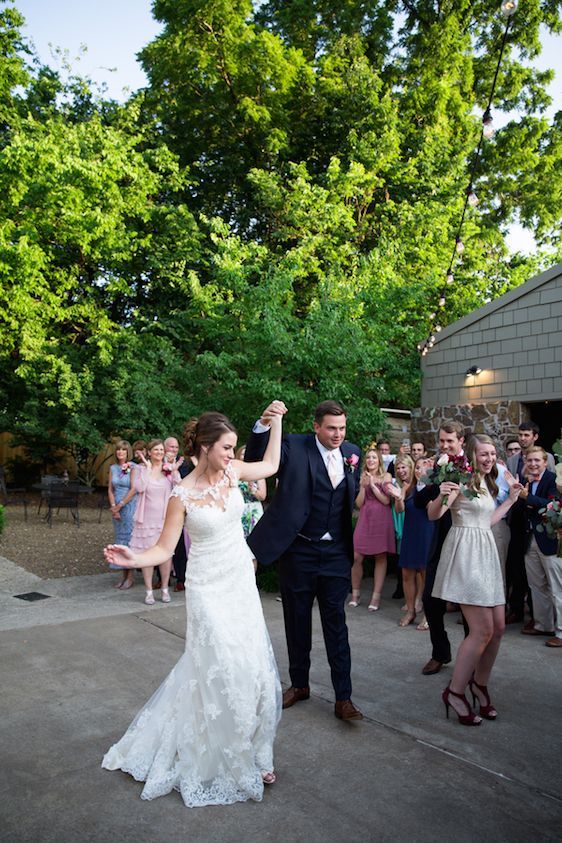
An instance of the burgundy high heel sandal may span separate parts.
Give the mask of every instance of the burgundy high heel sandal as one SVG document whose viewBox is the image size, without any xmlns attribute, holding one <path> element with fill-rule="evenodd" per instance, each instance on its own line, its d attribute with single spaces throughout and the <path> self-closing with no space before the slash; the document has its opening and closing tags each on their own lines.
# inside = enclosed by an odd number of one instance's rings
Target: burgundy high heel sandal
<svg viewBox="0 0 562 843">
<path fill-rule="evenodd" d="M 465 695 L 454 692 L 448 687 L 442 692 L 442 698 L 446 708 L 446 712 L 447 720 L 449 717 L 449 707 L 451 707 L 457 716 L 459 721 L 462 725 L 473 726 L 481 725 L 482 719 L 474 713 L 471 708 Z M 469 712 L 465 715 L 459 714 L 449 700 L 450 695 L 460 699 L 466 706 Z"/>
<path fill-rule="evenodd" d="M 485 685 L 479 685 L 473 677 L 469 682 L 469 686 L 472 696 L 474 708 L 476 706 L 476 702 L 478 699 L 479 707 L 479 712 L 482 717 L 489 720 L 495 720 L 499 714 L 491 703 L 487 688 Z M 486 702 L 485 705 L 482 704 L 474 688 L 478 689 L 485 698 Z"/>
</svg>

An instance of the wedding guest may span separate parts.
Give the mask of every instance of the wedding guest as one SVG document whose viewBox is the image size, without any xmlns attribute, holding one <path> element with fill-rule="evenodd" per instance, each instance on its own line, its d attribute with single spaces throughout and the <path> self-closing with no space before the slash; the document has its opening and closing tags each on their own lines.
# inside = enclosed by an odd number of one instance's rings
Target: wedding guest
<svg viewBox="0 0 562 843">
<path fill-rule="evenodd" d="M 143 464 L 146 459 L 147 455 L 147 445 L 146 440 L 142 439 L 138 439 L 133 442 L 132 447 L 133 454 L 133 458 L 136 464 Z"/>
<path fill-rule="evenodd" d="M 417 460 L 409 483 L 401 491 L 400 497 L 395 500 L 394 504 L 397 510 L 405 513 L 404 528 L 398 565 L 402 568 L 404 593 L 406 598 L 406 613 L 399 622 L 399 627 L 405 627 L 414 622 L 421 609 L 420 605 L 425 583 L 425 572 L 433 541 L 436 525 L 428 519 L 427 509 L 416 508 L 414 504 L 414 495 L 416 484 L 420 482 L 431 464 L 423 458 Z M 422 631 L 428 627 L 425 617 L 419 625 Z"/>
<path fill-rule="evenodd" d="M 134 466 L 132 462 L 132 447 L 128 441 L 121 439 L 115 445 L 114 453 L 116 462 L 110 466 L 110 471 L 108 483 L 108 496 L 114 531 L 114 542 L 128 546 L 130 541 L 133 527 L 133 519 L 136 503 L 134 499 L 137 491 L 132 483 L 132 473 Z M 122 578 L 114 587 L 124 590 L 128 589 L 134 585 L 134 571 L 130 569 L 122 569 Z"/>
<path fill-rule="evenodd" d="M 243 536 L 240 518 L 243 503 L 237 480 L 251 481 L 273 475 L 279 464 L 283 402 L 275 402 L 278 417 L 271 419 L 271 433 L 263 461 L 254 465 L 233 460 L 237 436 L 232 423 L 220 413 L 205 413 L 185 428 L 185 452 L 198 458 L 197 467 L 173 489 L 163 530 L 154 546 L 139 554 L 121 546 L 109 546 L 105 552 L 107 560 L 124 566 L 145 568 L 168 563 L 186 522 L 192 539 L 186 582 L 187 621 L 185 651 L 161 686 L 137 715 L 124 736 L 105 755 L 101 766 L 110 770 L 121 769 L 144 783 L 142 799 L 153 799 L 177 789 L 187 807 L 230 804 L 263 798 L 264 785 L 274 784 L 273 745 L 281 711 L 281 687 L 251 563 L 251 555 Z"/>
<path fill-rule="evenodd" d="M 546 532 L 537 529 L 541 522 L 539 511 L 547 506 L 551 500 L 557 497 L 556 474 L 547 469 L 547 454 L 541 447 L 534 445 L 527 449 L 525 463 L 527 482 L 520 496 L 524 504 L 528 527 L 525 561 L 528 582 L 532 592 L 534 619 L 521 629 L 524 634 L 531 635 L 553 636 L 544 643 L 549 647 L 562 647 L 562 559 L 557 555 L 558 539 L 549 537 Z"/>
<path fill-rule="evenodd" d="M 262 516 L 264 511 L 262 502 L 265 501 L 267 494 L 267 486 L 264 478 L 256 481 L 239 481 L 239 487 L 244 500 L 244 509 L 242 515 L 242 524 L 245 538 L 247 538 L 259 520 Z M 243 462 L 245 453 L 245 446 L 239 448 L 235 457 Z"/>
<path fill-rule="evenodd" d="M 404 511 L 398 513 L 391 498 L 391 508 L 395 534 L 396 548 L 396 553 L 389 556 L 389 561 L 393 566 L 396 562 L 396 587 L 392 595 L 392 599 L 402 599 L 404 595 L 402 577 L 402 570 L 397 564 L 401 541 L 404 519 Z M 393 489 L 398 490 L 405 484 L 409 484 L 413 473 L 413 463 L 408 455 L 397 457 L 395 462 L 396 470 L 396 474 L 392 481 L 392 487 L 388 487 L 391 493 Z"/>
<path fill-rule="evenodd" d="M 133 553 L 141 553 L 155 544 L 163 527 L 168 502 L 174 486 L 181 479 L 177 470 L 168 472 L 163 469 L 165 452 L 163 440 L 155 439 L 147 444 L 147 458 L 135 471 L 133 482 L 138 495 L 138 501 L 134 516 L 134 523 L 130 546 Z M 161 583 L 161 598 L 163 603 L 170 603 L 169 582 L 172 561 L 171 557 L 159 564 Z M 148 605 L 153 605 L 155 601 L 153 591 L 153 567 L 145 566 L 142 570 L 146 593 L 144 602 Z"/>
<path fill-rule="evenodd" d="M 376 448 L 384 465 L 385 470 L 393 477 L 394 475 L 394 465 L 395 455 L 391 453 L 391 446 L 389 441 L 385 439 L 379 439 L 376 444 Z"/>
<path fill-rule="evenodd" d="M 396 546 L 390 499 L 388 492 L 392 479 L 386 470 L 378 450 L 371 448 L 365 453 L 365 468 L 360 479 L 360 488 L 355 502 L 360 511 L 354 534 L 354 561 L 351 574 L 352 580 L 352 598 L 348 605 L 354 607 L 359 606 L 361 582 L 363 574 L 363 561 L 366 556 L 374 556 L 373 592 L 368 607 L 368 612 L 377 612 L 380 608 L 381 596 L 387 569 L 387 553 L 395 553 Z"/>
<path fill-rule="evenodd" d="M 430 520 L 436 520 L 451 512 L 452 524 L 444 543 L 432 593 L 435 598 L 460 604 L 468 629 L 468 634 L 458 648 L 452 679 L 442 695 L 447 715 L 451 706 L 462 725 L 475 726 L 481 724 L 483 718 L 494 721 L 498 713 L 490 698 L 487 687 L 505 628 L 505 593 L 499 558 L 491 527 L 507 513 L 520 494 L 522 487 L 508 472 L 509 497 L 497 507 L 495 501 L 498 494 L 495 444 L 490 437 L 481 434 L 471 436 L 467 448 L 467 456 L 473 468 L 472 478 L 468 487 L 478 496 L 469 499 L 460 493 L 460 486 L 452 482 L 440 483 L 440 496 L 429 503 L 427 511 Z M 471 690 L 474 707 L 478 702 L 479 714 L 474 712 L 465 695 L 467 687 Z"/>
<path fill-rule="evenodd" d="M 423 599 L 423 606 L 429 629 L 432 646 L 432 656 L 422 668 L 422 675 L 432 675 L 440 671 L 444 665 L 451 662 L 451 647 L 444 623 L 444 618 L 446 611 L 446 602 L 432 596 L 433 585 L 440 558 L 442 547 L 451 524 L 450 513 L 446 513 L 439 521 L 434 534 L 434 538 L 426 569 L 426 578 Z M 442 422 L 438 434 L 439 451 L 441 455 L 459 456 L 464 453 L 464 431 L 462 425 L 455 420 Z M 435 484 L 423 485 L 416 486 L 414 497 L 414 505 L 424 511 L 430 501 L 440 497 L 439 486 Z"/>
<path fill-rule="evenodd" d="M 172 568 L 176 581 L 174 587 L 174 592 L 185 592 L 185 579 L 187 559 L 189 551 L 190 541 L 186 528 L 184 530 L 176 547 L 172 560 Z M 169 436 L 164 440 L 165 458 L 163 468 L 167 471 L 178 470 L 181 480 L 185 477 L 193 470 L 194 466 L 191 460 L 184 460 L 183 456 L 178 457 L 179 451 L 179 443 L 177 438 L 173 436 Z M 161 582 L 157 581 L 152 588 L 156 589 L 161 587 Z"/>
<path fill-rule="evenodd" d="M 424 443 L 420 440 L 413 440 L 411 446 L 411 456 L 414 462 L 422 457 L 425 458 L 427 457 L 427 452 Z"/>
</svg>

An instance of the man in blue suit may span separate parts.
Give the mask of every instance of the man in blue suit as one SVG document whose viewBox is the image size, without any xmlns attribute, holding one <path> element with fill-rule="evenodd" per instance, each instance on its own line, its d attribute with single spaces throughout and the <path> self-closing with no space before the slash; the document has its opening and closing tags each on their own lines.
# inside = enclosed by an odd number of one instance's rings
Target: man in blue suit
<svg viewBox="0 0 562 843">
<path fill-rule="evenodd" d="M 346 411 L 337 401 L 324 401 L 316 407 L 312 434 L 289 434 L 283 438 L 277 490 L 270 505 L 247 539 L 257 561 L 265 565 L 280 559 L 279 573 L 289 660 L 291 687 L 283 694 L 283 707 L 287 708 L 310 697 L 309 682 L 310 654 L 312 639 L 312 604 L 317 599 L 335 696 L 335 716 L 344 720 L 361 719 L 362 715 L 351 700 L 351 662 L 344 606 L 350 587 L 350 575 L 353 556 L 352 515 L 354 502 L 359 490 L 360 449 L 346 440 Z M 281 409 L 273 401 L 256 424 L 246 447 L 245 459 L 252 462 L 261 459 L 268 441 L 268 419 Z"/>
</svg>

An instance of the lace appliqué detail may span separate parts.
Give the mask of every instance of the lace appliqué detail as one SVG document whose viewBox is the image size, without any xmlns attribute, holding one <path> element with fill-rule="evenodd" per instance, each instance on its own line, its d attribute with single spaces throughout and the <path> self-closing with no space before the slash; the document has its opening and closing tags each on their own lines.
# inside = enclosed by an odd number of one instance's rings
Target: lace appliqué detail
<svg viewBox="0 0 562 843">
<path fill-rule="evenodd" d="M 171 496 L 181 498 L 187 513 L 195 508 L 219 507 L 225 512 L 230 494 L 230 490 L 238 485 L 238 479 L 232 465 L 229 464 L 226 469 L 223 478 L 215 484 L 208 486 L 203 489 L 190 488 L 180 485 L 175 486 Z"/>
</svg>

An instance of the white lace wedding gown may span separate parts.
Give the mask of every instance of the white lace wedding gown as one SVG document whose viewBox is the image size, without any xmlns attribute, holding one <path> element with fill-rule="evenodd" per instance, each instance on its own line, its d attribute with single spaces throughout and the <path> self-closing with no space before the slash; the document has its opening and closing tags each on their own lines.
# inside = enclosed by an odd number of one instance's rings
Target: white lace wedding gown
<svg viewBox="0 0 562 843">
<path fill-rule="evenodd" d="M 178 789 L 187 807 L 262 799 L 263 785 L 261 771 L 273 771 L 273 743 L 281 712 L 281 687 L 255 581 L 251 554 L 246 544 L 240 519 L 244 503 L 231 467 L 220 484 L 197 493 L 178 485 L 173 492 L 185 505 L 187 527 L 191 540 L 186 579 L 187 630 L 185 652 L 164 682 L 138 714 L 123 737 L 106 753 L 101 766 L 111 770 L 120 769 L 145 783 L 141 798 L 152 799 Z"/>
</svg>

